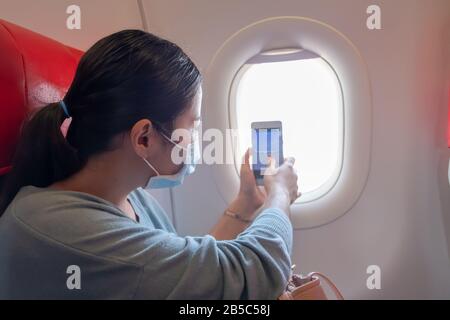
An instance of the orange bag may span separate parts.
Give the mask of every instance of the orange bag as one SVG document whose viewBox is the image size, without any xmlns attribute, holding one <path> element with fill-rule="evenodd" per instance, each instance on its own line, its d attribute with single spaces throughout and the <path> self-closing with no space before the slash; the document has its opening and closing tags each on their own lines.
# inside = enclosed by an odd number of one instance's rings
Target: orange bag
<svg viewBox="0 0 450 320">
<path fill-rule="evenodd" d="M 320 278 L 322 278 L 330 287 L 336 296 L 338 300 L 344 300 L 344 299 L 340 292 L 331 280 L 327 277 L 321 273 L 317 272 L 313 272 L 305 276 L 294 274 L 293 273 L 291 277 L 286 290 L 277 300 L 328 300 L 321 283 Z"/>
</svg>

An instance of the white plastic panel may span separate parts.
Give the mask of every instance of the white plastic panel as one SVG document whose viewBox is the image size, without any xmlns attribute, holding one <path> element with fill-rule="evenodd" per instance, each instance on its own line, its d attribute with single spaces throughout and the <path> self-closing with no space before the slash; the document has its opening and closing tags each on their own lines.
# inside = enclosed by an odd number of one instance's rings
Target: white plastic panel
<svg viewBox="0 0 450 320">
<path fill-rule="evenodd" d="M 296 203 L 292 207 L 292 220 L 295 228 L 311 228 L 331 222 L 346 213 L 357 201 L 367 180 L 370 163 L 371 135 L 371 94 L 366 65 L 357 49 L 344 35 L 334 28 L 322 22 L 304 17 L 285 16 L 265 19 L 252 24 L 240 30 L 227 39 L 214 56 L 206 72 L 205 97 L 206 121 L 209 127 L 218 128 L 224 131 L 232 126 L 228 113 L 230 109 L 232 96 L 231 92 L 233 80 L 238 71 L 248 60 L 262 52 L 283 48 L 301 48 L 317 54 L 330 64 L 339 77 L 342 90 L 343 114 L 343 147 L 342 168 L 338 178 L 326 194 L 313 201 Z M 214 168 L 213 173 L 220 191 L 226 201 L 230 201 L 234 195 L 233 190 L 238 189 L 239 180 L 232 165 L 221 165 Z"/>
</svg>

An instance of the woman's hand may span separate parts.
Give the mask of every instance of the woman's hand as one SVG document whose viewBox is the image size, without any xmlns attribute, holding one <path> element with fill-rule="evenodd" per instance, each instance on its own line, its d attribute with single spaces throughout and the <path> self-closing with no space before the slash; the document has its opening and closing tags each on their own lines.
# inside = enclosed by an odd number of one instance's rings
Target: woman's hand
<svg viewBox="0 0 450 320">
<path fill-rule="evenodd" d="M 269 159 L 270 165 L 264 174 L 264 186 L 266 190 L 267 196 L 265 207 L 277 207 L 283 210 L 288 216 L 290 213 L 290 205 L 302 194 L 298 192 L 298 186 L 297 182 L 298 178 L 296 171 L 293 166 L 294 166 L 295 159 L 291 157 L 285 159 L 284 163 L 279 167 L 275 169 L 275 163 L 273 159 Z"/>
<path fill-rule="evenodd" d="M 229 206 L 228 210 L 239 214 L 243 217 L 251 220 L 255 212 L 264 204 L 266 197 L 264 189 L 257 186 L 253 171 L 252 170 L 250 164 L 250 149 L 247 149 L 242 162 L 240 170 L 240 189 L 238 195 L 234 201 Z"/>
<path fill-rule="evenodd" d="M 264 179 L 265 191 L 256 185 L 256 180 L 250 166 L 250 150 L 246 151 L 240 171 L 240 189 L 237 197 L 230 205 L 228 210 L 235 213 L 248 220 L 253 220 L 256 212 L 260 212 L 261 207 L 266 208 L 279 208 L 288 216 L 290 212 L 289 206 L 299 196 L 297 186 L 297 175 L 293 167 L 294 159 L 290 158 L 286 159 L 284 164 L 275 169 L 274 159 L 270 159 L 269 175 L 265 175 Z M 248 222 L 224 215 L 209 233 L 219 240 L 233 239 L 248 226 Z"/>
</svg>

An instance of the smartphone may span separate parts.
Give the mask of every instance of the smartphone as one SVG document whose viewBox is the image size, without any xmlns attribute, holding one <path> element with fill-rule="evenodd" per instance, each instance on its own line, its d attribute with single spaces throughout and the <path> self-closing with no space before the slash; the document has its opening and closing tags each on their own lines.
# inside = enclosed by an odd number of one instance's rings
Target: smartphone
<svg viewBox="0 0 450 320">
<path fill-rule="evenodd" d="M 267 122 L 251 122 L 252 140 L 252 168 L 256 181 L 257 185 L 263 185 L 264 171 L 269 167 L 268 156 L 272 157 L 275 161 L 275 166 L 278 167 L 284 162 L 283 150 L 282 127 L 281 121 L 271 121 Z"/>
</svg>

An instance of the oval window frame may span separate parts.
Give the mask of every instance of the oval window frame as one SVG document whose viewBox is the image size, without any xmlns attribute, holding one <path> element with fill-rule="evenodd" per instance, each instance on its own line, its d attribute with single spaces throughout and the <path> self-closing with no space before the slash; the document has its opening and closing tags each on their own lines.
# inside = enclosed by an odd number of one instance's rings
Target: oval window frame
<svg viewBox="0 0 450 320">
<path fill-rule="evenodd" d="M 331 65 L 335 71 L 341 84 L 344 113 L 344 129 L 343 158 L 341 172 L 333 188 L 323 196 L 316 200 L 304 203 L 296 203 L 291 206 L 291 219 L 295 229 L 300 229 L 318 227 L 336 220 L 350 210 L 359 199 L 367 182 L 370 169 L 370 159 L 372 139 L 372 98 L 367 65 L 358 49 L 344 34 L 324 22 L 306 17 L 292 16 L 282 16 L 263 19 L 247 26 L 230 36 L 215 53 L 205 73 L 204 86 L 204 128 L 216 128 L 226 133 L 231 126 L 229 114 L 232 82 L 238 71 L 248 60 L 262 52 L 283 48 L 300 48 L 316 53 Z M 226 202 L 230 202 L 239 188 L 239 179 L 234 164 L 213 165 L 212 171 L 213 179 L 219 192 Z M 227 139 L 232 140 L 228 133 Z"/>
</svg>

